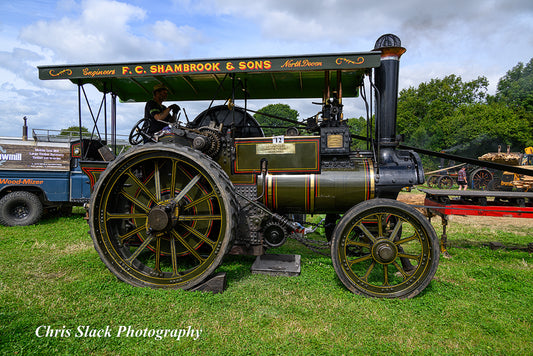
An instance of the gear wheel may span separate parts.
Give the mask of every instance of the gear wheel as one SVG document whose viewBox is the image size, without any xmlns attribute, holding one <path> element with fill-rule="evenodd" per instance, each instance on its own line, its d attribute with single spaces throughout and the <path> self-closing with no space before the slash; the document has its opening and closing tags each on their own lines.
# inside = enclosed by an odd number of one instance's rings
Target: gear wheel
<svg viewBox="0 0 533 356">
<path fill-rule="evenodd" d="M 221 140 L 219 135 L 219 131 L 216 130 L 208 127 L 203 127 L 198 129 L 199 132 L 203 135 L 207 137 L 208 137 L 208 142 L 210 143 L 209 147 L 207 147 L 204 153 L 211 157 L 215 156 L 220 150 L 221 144 Z"/>
<path fill-rule="evenodd" d="M 282 246 L 285 242 L 287 238 L 287 234 L 284 228 L 278 223 L 271 221 L 264 226 L 263 233 L 263 238 L 266 245 L 270 247 L 277 247 Z"/>
</svg>

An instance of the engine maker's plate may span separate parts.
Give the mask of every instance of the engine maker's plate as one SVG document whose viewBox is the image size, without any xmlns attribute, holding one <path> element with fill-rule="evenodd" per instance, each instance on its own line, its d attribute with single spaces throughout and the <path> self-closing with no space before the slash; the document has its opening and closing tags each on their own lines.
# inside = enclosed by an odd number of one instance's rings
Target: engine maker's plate
<svg viewBox="0 0 533 356">
<path fill-rule="evenodd" d="M 260 174 L 260 162 L 263 158 L 268 160 L 268 173 L 320 173 L 319 146 L 319 136 L 303 136 L 291 137 L 279 136 L 277 137 L 271 137 L 248 139 L 235 139 L 236 158 L 234 164 L 234 173 L 249 173 Z"/>
</svg>

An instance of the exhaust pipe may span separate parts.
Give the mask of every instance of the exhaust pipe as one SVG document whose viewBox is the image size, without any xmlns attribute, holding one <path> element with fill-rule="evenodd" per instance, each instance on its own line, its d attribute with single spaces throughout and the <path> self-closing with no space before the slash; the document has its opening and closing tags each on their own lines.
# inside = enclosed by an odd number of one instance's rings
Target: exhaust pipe
<svg viewBox="0 0 533 356">
<path fill-rule="evenodd" d="M 380 146 L 397 146 L 399 142 L 396 136 L 396 123 L 399 69 L 399 60 L 402 54 L 407 50 L 401 46 L 401 41 L 396 35 L 390 34 L 386 34 L 379 37 L 375 44 L 374 50 L 381 51 L 381 66 L 375 69 L 375 81 L 377 89 L 379 93 L 379 104 L 376 116 L 376 137 Z"/>
<path fill-rule="evenodd" d="M 376 42 L 374 50 L 381 51 L 381 65 L 374 70 L 378 106 L 376 112 L 376 132 L 378 159 L 375 178 L 376 188 L 376 197 L 395 199 L 402 187 L 415 185 L 424 183 L 424 175 L 422 163 L 419 156 L 414 152 L 406 150 L 397 150 L 400 140 L 396 133 L 399 66 L 399 59 L 406 49 L 402 47 L 400 39 L 392 34 L 387 34 L 380 37 Z"/>
<path fill-rule="evenodd" d="M 27 141 L 28 137 L 27 117 L 23 117 L 24 123 L 22 129 L 22 139 L 23 141 Z"/>
</svg>

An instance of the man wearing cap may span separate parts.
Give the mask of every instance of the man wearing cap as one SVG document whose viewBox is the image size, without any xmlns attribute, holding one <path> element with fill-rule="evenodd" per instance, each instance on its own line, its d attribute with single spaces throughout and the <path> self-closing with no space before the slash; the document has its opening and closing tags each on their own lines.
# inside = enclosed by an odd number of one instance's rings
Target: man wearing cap
<svg viewBox="0 0 533 356">
<path fill-rule="evenodd" d="M 153 90 L 153 98 L 146 103 L 145 110 L 145 118 L 148 119 L 150 124 L 148 129 L 148 133 L 150 136 L 168 126 L 168 123 L 172 117 L 170 111 L 176 112 L 180 109 L 178 105 L 174 104 L 170 105 L 168 108 L 161 103 L 167 99 L 168 93 L 168 88 L 161 84 L 157 84 Z"/>
</svg>

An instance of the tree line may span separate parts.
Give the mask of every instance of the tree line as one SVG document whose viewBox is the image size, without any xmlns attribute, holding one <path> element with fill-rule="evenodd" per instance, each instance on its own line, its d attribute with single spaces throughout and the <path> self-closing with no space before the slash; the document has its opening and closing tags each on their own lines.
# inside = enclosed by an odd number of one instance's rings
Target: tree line
<svg viewBox="0 0 533 356">
<path fill-rule="evenodd" d="M 404 135 L 406 144 L 435 151 L 444 151 L 454 154 L 475 158 L 487 152 L 495 152 L 500 144 L 504 149 L 509 145 L 513 151 L 522 151 L 526 147 L 533 145 L 533 57 L 526 65 L 520 63 L 507 72 L 499 81 L 495 95 L 488 95 L 487 90 L 489 83 L 486 77 L 481 76 L 471 81 L 463 81 L 461 77 L 452 74 L 440 79 L 433 79 L 420 85 L 416 88 L 412 87 L 400 91 L 398 101 L 398 133 Z"/>
</svg>

